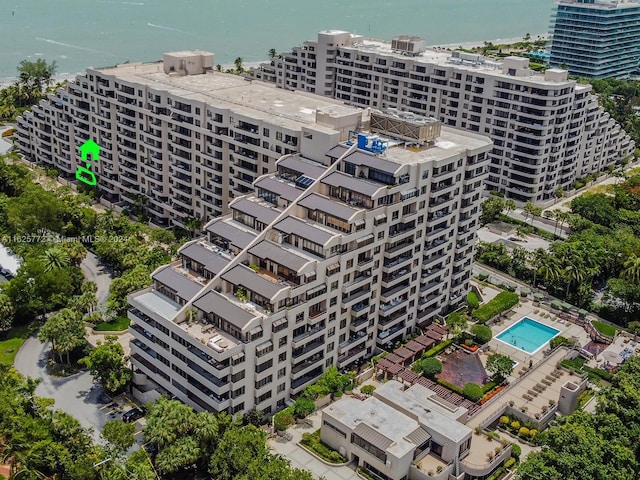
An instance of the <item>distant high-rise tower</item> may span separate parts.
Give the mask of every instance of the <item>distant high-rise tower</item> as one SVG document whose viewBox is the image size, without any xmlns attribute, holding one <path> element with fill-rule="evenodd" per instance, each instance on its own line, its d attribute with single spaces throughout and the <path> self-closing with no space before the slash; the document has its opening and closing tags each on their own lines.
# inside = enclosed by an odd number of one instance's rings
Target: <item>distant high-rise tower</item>
<svg viewBox="0 0 640 480">
<path fill-rule="evenodd" d="M 609 77 L 626 78 L 637 69 L 640 58 L 640 0 L 560 0 L 551 21 L 551 30 L 553 34 L 550 62 L 552 66 L 561 66 L 574 75 L 595 78 L 604 78 Z"/>
</svg>

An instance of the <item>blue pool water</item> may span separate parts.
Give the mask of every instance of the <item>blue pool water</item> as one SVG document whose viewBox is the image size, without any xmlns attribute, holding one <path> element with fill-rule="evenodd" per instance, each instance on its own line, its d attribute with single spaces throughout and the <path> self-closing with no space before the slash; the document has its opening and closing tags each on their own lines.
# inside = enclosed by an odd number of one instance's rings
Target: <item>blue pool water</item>
<svg viewBox="0 0 640 480">
<path fill-rule="evenodd" d="M 496 338 L 505 343 L 528 353 L 534 353 L 546 344 L 547 342 L 560 333 L 560 331 L 537 321 L 525 317 L 499 334 Z"/>
</svg>

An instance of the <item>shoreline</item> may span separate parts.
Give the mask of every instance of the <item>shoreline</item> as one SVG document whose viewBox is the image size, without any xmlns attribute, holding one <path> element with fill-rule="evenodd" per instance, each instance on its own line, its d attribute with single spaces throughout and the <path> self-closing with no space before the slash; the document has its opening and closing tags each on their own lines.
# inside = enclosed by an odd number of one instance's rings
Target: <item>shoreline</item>
<svg viewBox="0 0 640 480">
<path fill-rule="evenodd" d="M 510 38 L 500 38 L 492 40 L 474 41 L 445 44 L 441 44 L 429 45 L 427 48 L 443 50 L 451 50 L 459 48 L 467 49 L 471 49 L 475 47 L 482 47 L 486 41 L 494 44 L 511 44 L 525 41 L 523 37 L 512 37 Z M 54 82 L 59 82 L 65 80 L 71 81 L 75 79 L 77 75 L 81 75 L 83 72 L 58 74 L 54 76 Z M 0 89 L 6 88 L 15 82 L 18 77 L 0 77 Z M 242 62 L 246 70 L 255 67 L 263 63 L 268 63 L 270 59 L 265 59 L 261 61 Z M 548 33 L 531 35 L 530 41 L 542 39 L 548 40 L 552 37 Z M 222 65 L 223 70 L 236 68 L 233 63 L 226 63 Z"/>
<path fill-rule="evenodd" d="M 488 42 L 495 45 L 500 44 L 511 44 L 528 41 L 531 42 L 538 40 L 550 40 L 551 36 L 548 32 L 543 34 L 531 34 L 529 40 L 524 40 L 524 37 L 520 37 L 500 38 L 492 40 L 474 41 L 457 43 L 443 44 L 438 44 L 430 46 L 428 48 L 450 49 L 459 48 L 470 49 L 476 47 L 480 47 L 484 46 L 484 42 Z"/>
</svg>

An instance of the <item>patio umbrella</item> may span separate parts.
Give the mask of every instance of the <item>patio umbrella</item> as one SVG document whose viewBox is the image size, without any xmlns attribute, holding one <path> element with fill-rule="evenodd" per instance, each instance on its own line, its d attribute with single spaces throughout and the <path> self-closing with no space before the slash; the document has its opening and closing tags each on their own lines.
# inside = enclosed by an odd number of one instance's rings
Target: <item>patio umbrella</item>
<svg viewBox="0 0 640 480">
<path fill-rule="evenodd" d="M 608 362 L 612 364 L 617 364 L 621 363 L 622 360 L 619 354 L 615 352 L 611 351 L 605 351 L 602 355 L 604 359 Z"/>
</svg>

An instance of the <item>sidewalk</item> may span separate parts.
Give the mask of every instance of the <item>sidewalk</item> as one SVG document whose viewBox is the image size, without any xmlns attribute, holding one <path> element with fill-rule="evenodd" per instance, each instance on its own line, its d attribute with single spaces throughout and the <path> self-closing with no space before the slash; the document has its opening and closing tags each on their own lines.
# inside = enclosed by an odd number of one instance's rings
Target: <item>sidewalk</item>
<svg viewBox="0 0 640 480">
<path fill-rule="evenodd" d="M 321 425 L 321 412 L 318 411 L 307 417 L 313 423 L 313 427 L 305 424 L 296 425 L 288 429 L 286 433 L 291 434 L 291 440 L 277 436 L 268 440 L 267 445 L 277 454 L 279 454 L 290 461 L 292 467 L 310 471 L 315 478 L 320 478 L 324 477 L 327 480 L 354 480 L 359 479 L 354 469 L 349 466 L 330 466 L 324 463 L 298 445 L 303 433 L 311 433 L 319 429 Z"/>
</svg>

